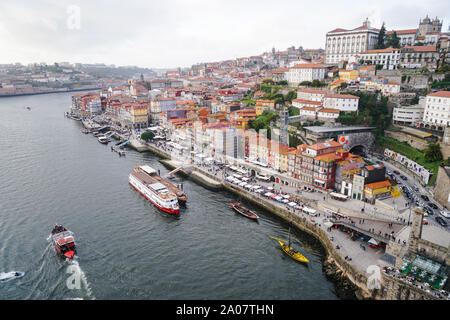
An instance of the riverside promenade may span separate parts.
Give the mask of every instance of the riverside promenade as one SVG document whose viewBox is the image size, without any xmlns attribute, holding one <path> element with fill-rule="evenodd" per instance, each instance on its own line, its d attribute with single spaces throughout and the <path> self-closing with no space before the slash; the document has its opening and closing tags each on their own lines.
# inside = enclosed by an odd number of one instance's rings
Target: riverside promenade
<svg viewBox="0 0 450 320">
<path fill-rule="evenodd" d="M 171 154 L 172 150 L 165 148 L 161 148 L 152 143 L 146 143 L 148 150 L 165 158 L 162 163 L 172 169 L 181 168 L 180 172 L 197 182 L 207 187 L 212 187 L 218 190 L 225 189 L 268 211 L 273 213 L 287 222 L 291 223 L 299 229 L 312 235 L 321 242 L 328 254 L 327 263 L 332 263 L 337 267 L 341 276 L 347 278 L 360 289 L 358 298 L 384 299 L 380 292 L 372 292 L 367 286 L 368 277 L 367 268 L 374 265 L 382 267 L 391 265 L 381 259 L 384 254 L 384 249 L 378 248 L 369 248 L 364 242 L 351 240 L 351 233 L 343 232 L 329 226 L 344 225 L 352 226 L 370 235 L 369 229 L 374 229 L 374 234 L 379 240 L 390 241 L 391 237 L 384 237 L 392 232 L 396 233 L 407 227 L 391 217 L 371 217 L 366 214 L 345 208 L 338 207 L 342 202 L 333 200 L 329 198 L 324 200 L 322 195 L 316 194 L 316 198 L 309 197 L 312 193 L 304 193 L 300 195 L 292 192 L 291 197 L 296 199 L 299 206 L 306 206 L 317 210 L 318 214 L 312 217 L 299 208 L 295 209 L 259 194 L 225 181 L 225 177 L 232 172 L 210 166 L 190 163 L 186 161 L 172 159 Z M 282 186 L 283 192 L 289 191 Z M 341 212 L 338 216 L 332 212 Z"/>
</svg>

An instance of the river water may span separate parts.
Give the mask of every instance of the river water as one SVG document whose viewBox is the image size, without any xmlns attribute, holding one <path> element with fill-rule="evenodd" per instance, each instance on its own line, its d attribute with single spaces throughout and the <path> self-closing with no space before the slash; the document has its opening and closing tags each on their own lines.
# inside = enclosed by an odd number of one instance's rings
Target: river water
<svg viewBox="0 0 450 320">
<path fill-rule="evenodd" d="M 333 284 L 326 279 L 322 269 L 324 252 L 317 240 L 299 231 L 292 232 L 294 244 L 311 262 L 306 266 L 298 263 L 283 254 L 271 236 L 287 239 L 289 225 L 269 212 L 256 209 L 261 221 L 257 223 L 236 214 L 227 203 L 238 199 L 228 192 L 212 192 L 189 180 L 177 177 L 177 181 L 182 182 L 188 197 L 187 207 L 181 210 L 180 218 L 176 219 L 161 212 L 128 184 L 128 174 L 136 165 L 147 164 L 161 171 L 161 176 L 169 171 L 152 154 L 129 151 L 125 157 L 120 157 L 92 136 L 81 133 L 82 123 L 63 117 L 71 102 L 71 92 L 0 99 L 0 273 L 15 270 L 26 272 L 22 279 L 0 282 L 0 299 L 260 299 L 338 299 Z M 69 262 L 59 257 L 47 238 L 55 223 L 61 223 L 76 234 L 77 254 L 75 261 Z"/>
</svg>

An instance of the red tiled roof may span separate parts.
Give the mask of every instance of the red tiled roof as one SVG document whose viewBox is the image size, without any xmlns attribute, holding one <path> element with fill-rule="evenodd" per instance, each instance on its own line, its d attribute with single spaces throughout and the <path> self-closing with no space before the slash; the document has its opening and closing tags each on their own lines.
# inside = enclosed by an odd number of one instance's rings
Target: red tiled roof
<svg viewBox="0 0 450 320">
<path fill-rule="evenodd" d="M 291 102 L 295 102 L 303 104 L 316 105 L 320 105 L 323 104 L 319 101 L 314 101 L 302 99 L 295 99 Z"/>
<path fill-rule="evenodd" d="M 337 109 L 331 108 L 326 108 L 322 109 L 318 112 L 321 113 L 337 113 L 341 112 Z"/>
<path fill-rule="evenodd" d="M 427 95 L 427 96 L 431 96 L 435 97 L 433 96 L 439 97 L 450 98 L 450 91 L 437 91 L 439 92 L 435 92 Z"/>
<path fill-rule="evenodd" d="M 393 31 L 395 31 L 397 35 L 412 34 L 413 34 L 417 33 L 418 29 L 406 29 L 402 30 L 396 30 L 388 31 L 387 30 L 386 35 L 389 35 L 393 33 Z"/>
<path fill-rule="evenodd" d="M 413 51 L 418 52 L 436 52 L 436 47 L 434 46 L 406 46 L 403 48 L 408 49 L 413 49 Z"/>
<path fill-rule="evenodd" d="M 298 69 L 313 69 L 324 68 L 324 67 L 314 63 L 303 63 L 295 65 L 291 68 Z"/>
<path fill-rule="evenodd" d="M 346 94 L 328 94 L 324 96 L 326 97 L 324 98 L 332 98 L 349 99 L 359 99 L 360 97 L 352 95 Z"/>
</svg>

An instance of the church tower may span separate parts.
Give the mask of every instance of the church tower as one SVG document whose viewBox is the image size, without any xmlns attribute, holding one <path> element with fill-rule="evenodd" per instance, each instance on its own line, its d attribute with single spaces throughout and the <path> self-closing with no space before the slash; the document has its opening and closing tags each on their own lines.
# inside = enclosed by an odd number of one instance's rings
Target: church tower
<svg viewBox="0 0 450 320">
<path fill-rule="evenodd" d="M 432 22 L 432 31 L 436 31 L 440 32 L 442 28 L 442 21 L 441 21 L 436 17 Z"/>
</svg>

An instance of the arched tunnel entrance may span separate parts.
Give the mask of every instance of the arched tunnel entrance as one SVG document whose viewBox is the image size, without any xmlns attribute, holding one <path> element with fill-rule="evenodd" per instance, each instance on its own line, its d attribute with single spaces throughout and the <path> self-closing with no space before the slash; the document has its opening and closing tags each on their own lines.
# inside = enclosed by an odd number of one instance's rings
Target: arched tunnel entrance
<svg viewBox="0 0 450 320">
<path fill-rule="evenodd" d="M 350 153 L 355 154 L 361 156 L 366 156 L 366 147 L 365 147 L 362 145 L 357 145 L 353 147 L 349 150 Z"/>
</svg>

